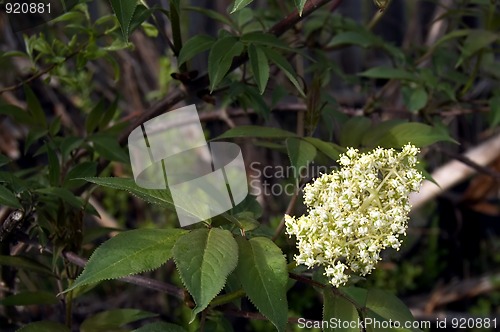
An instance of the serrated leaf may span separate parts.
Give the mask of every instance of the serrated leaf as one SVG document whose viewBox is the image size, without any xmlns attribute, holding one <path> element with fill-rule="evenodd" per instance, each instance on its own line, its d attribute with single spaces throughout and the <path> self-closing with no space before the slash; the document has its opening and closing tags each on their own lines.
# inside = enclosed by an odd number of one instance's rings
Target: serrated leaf
<svg viewBox="0 0 500 332">
<path fill-rule="evenodd" d="M 83 179 L 98 185 L 115 189 L 124 190 L 135 196 L 144 200 L 150 203 L 162 206 L 171 210 L 171 211 L 175 211 L 175 206 L 172 198 L 168 190 L 161 190 L 145 189 L 139 186 L 135 183 L 133 179 L 129 178 L 101 177 L 88 177 Z"/>
<path fill-rule="evenodd" d="M 252 2 L 254 1 L 252 0 L 235 0 L 233 7 L 232 11 L 231 9 L 231 14 L 243 8 Z"/>
<path fill-rule="evenodd" d="M 55 295 L 51 293 L 43 291 L 36 291 L 34 292 L 23 292 L 8 296 L 0 300 L 0 305 L 9 306 L 15 306 L 38 305 L 47 305 L 56 304 L 60 302 Z"/>
<path fill-rule="evenodd" d="M 244 50 L 244 46 L 235 36 L 226 36 L 216 41 L 211 48 L 208 59 L 208 72 L 210 80 L 210 91 L 212 92 L 218 85 L 220 83 L 231 67 L 233 58 L 241 54 Z"/>
<path fill-rule="evenodd" d="M 23 209 L 21 204 L 15 195 L 15 194 L 5 187 L 0 185 L 0 204 L 3 205 L 19 209 Z"/>
<path fill-rule="evenodd" d="M 366 117 L 354 117 L 345 122 L 342 128 L 340 135 L 340 145 L 348 147 L 358 147 L 361 143 L 363 135 L 367 132 L 371 125 L 371 121 Z"/>
<path fill-rule="evenodd" d="M 110 0 L 111 5 L 120 25 L 124 39 L 127 40 L 129 36 L 130 32 L 130 24 L 137 6 L 138 6 L 138 0 Z"/>
<path fill-rule="evenodd" d="M 409 142 L 417 147 L 424 147 L 439 141 L 455 142 L 448 134 L 448 133 L 439 128 L 420 123 L 412 122 L 410 123 L 404 123 L 394 126 L 383 135 L 378 142 L 380 146 L 387 148 L 400 148 Z"/>
<path fill-rule="evenodd" d="M 398 322 L 404 327 L 405 322 L 413 322 L 414 319 L 410 311 L 403 302 L 396 297 L 392 294 L 388 292 L 382 290 L 374 289 L 369 289 L 367 294 L 366 303 L 366 307 L 378 315 L 382 318 L 387 321 Z"/>
<path fill-rule="evenodd" d="M 290 162 L 293 168 L 294 174 L 295 179 L 299 179 L 301 172 L 307 167 L 310 162 L 314 160 L 317 151 L 315 146 L 305 140 L 298 138 L 292 138 L 287 138 L 286 142 L 287 150 Z"/>
<path fill-rule="evenodd" d="M 280 248 L 269 239 L 264 237 L 255 237 L 249 240 L 240 237 L 237 239 L 239 251 L 239 262 L 236 270 L 242 285 L 248 297 L 261 313 L 275 325 L 278 331 L 284 331 L 286 327 L 287 321 L 288 307 L 286 295 L 286 290 L 288 279 L 288 272 L 286 264 L 286 260 Z"/>
<path fill-rule="evenodd" d="M 268 59 L 276 65 L 277 67 L 281 69 L 290 81 L 296 88 L 300 95 L 304 98 L 306 97 L 302 87 L 297 79 L 298 76 L 293 68 L 286 58 L 277 52 L 269 48 L 262 48 L 264 51 Z"/>
<path fill-rule="evenodd" d="M 42 128 L 46 128 L 47 124 L 45 114 L 41 105 L 38 99 L 34 93 L 28 85 L 24 85 L 24 90 L 26 97 L 28 108 L 29 113 L 33 118 L 36 125 Z"/>
<path fill-rule="evenodd" d="M 350 302 L 344 298 L 338 295 L 334 294 L 331 288 L 327 287 L 322 290 L 323 296 L 323 321 L 331 321 L 332 318 L 341 319 L 341 321 L 336 322 L 353 322 L 357 323 L 359 318 L 357 310 L 355 306 Z M 345 325 L 339 326 L 336 328 L 330 326 L 323 328 L 323 332 L 343 331 L 350 332 L 356 332 L 360 330 L 356 325 L 343 328 Z"/>
<path fill-rule="evenodd" d="M 26 257 L 20 256 L 10 256 L 0 255 L 0 266 L 2 265 L 14 267 L 20 269 L 22 269 L 39 273 L 54 276 L 50 268 L 38 262 Z"/>
<path fill-rule="evenodd" d="M 413 74 L 403 69 L 387 67 L 374 67 L 357 75 L 370 78 L 387 79 L 392 79 L 412 81 L 416 81 L 417 77 Z"/>
<path fill-rule="evenodd" d="M 298 137 L 295 133 L 277 128 L 258 126 L 238 126 L 227 131 L 223 134 L 213 140 L 225 139 L 230 138 L 248 137 L 267 138 L 277 138 Z"/>
<path fill-rule="evenodd" d="M 270 74 L 270 70 L 267 58 L 264 52 L 259 48 L 251 44 L 248 49 L 249 58 L 253 74 L 258 87 L 261 94 L 263 94 L 265 90 Z"/>
<path fill-rule="evenodd" d="M 152 313 L 135 309 L 114 309 L 112 310 L 104 311 L 86 319 L 80 326 L 80 332 L 107 332 L 115 330 L 128 323 L 148 318 L 158 316 Z"/>
<path fill-rule="evenodd" d="M 83 178 L 84 180 L 103 186 L 126 191 L 137 197 L 142 199 L 152 204 L 158 205 L 168 209 L 171 211 L 176 212 L 176 207 L 169 190 L 146 189 L 138 186 L 133 179 L 127 178 L 98 177 L 93 177 L 91 178 Z M 183 211 L 183 213 L 189 214 L 189 211 Z M 220 216 L 225 216 L 225 213 Z"/>
<path fill-rule="evenodd" d="M 201 35 L 196 35 L 191 38 L 185 42 L 182 48 L 179 53 L 178 60 L 178 64 L 179 66 L 183 64 L 187 61 L 191 59 L 195 56 L 211 48 L 215 41 L 213 37 L 203 34 L 199 34 Z"/>
<path fill-rule="evenodd" d="M 31 323 L 22 327 L 15 332 L 71 332 L 66 326 L 59 323 L 47 321 L 41 321 L 37 322 Z"/>
<path fill-rule="evenodd" d="M 195 318 L 195 315 L 205 309 L 213 298 L 221 291 L 225 284 L 227 276 L 235 269 L 238 261 L 238 249 L 237 244 L 232 235 L 229 231 L 214 228 L 208 229 L 197 229 L 182 237 L 177 241 L 172 251 L 174 260 L 180 275 L 181 279 L 196 303 L 191 321 Z"/>
<path fill-rule="evenodd" d="M 133 32 L 139 27 L 150 17 L 153 12 L 153 10 L 141 4 L 138 4 L 135 9 L 132 17 L 130 21 L 129 30 L 129 35 Z"/>
<path fill-rule="evenodd" d="M 69 291 L 83 285 L 99 282 L 103 280 L 115 279 L 155 269 L 167 262 L 172 257 L 172 249 L 175 243 L 187 231 L 180 229 L 139 229 L 123 232 L 110 239 L 97 248 L 91 256 L 82 273 L 75 281 L 65 292 Z"/>
<path fill-rule="evenodd" d="M 132 331 L 133 332 L 186 332 L 186 330 L 182 327 L 178 325 L 162 322 L 156 322 L 154 323 L 148 324 Z"/>
</svg>

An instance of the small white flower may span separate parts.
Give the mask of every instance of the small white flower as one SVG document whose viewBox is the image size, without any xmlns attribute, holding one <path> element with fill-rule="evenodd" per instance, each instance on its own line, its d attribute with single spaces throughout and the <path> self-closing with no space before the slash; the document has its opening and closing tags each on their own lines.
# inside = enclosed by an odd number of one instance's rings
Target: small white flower
<svg viewBox="0 0 500 332">
<path fill-rule="evenodd" d="M 351 272 L 357 272 L 364 275 L 371 273 L 380 257 L 380 251 L 388 247 L 399 249 L 402 244 L 398 234 L 405 234 L 410 208 L 408 194 L 419 190 L 423 177 L 421 173 L 416 169 L 418 149 L 408 143 L 399 153 L 392 149 L 378 148 L 369 153 L 360 153 L 357 149 L 349 148 L 339 161 L 342 168 L 329 174 L 323 174 L 312 183 L 304 187 L 304 202 L 308 208 L 308 214 L 297 218 L 285 215 L 285 222 L 287 234 L 296 236 L 299 253 L 295 258 L 296 262 L 311 267 L 318 265 L 325 265 L 325 274 L 334 286 L 344 285 L 348 280 Z"/>
</svg>

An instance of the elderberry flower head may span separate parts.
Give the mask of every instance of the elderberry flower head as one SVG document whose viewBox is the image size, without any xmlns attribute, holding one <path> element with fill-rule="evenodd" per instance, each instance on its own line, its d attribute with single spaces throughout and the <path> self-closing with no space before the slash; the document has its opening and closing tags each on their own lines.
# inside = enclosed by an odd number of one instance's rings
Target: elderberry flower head
<svg viewBox="0 0 500 332">
<path fill-rule="evenodd" d="M 308 208 L 308 214 L 297 218 L 285 215 L 286 230 L 287 234 L 296 236 L 299 254 L 295 256 L 296 263 L 305 265 L 309 268 L 319 265 L 325 265 L 325 275 L 330 279 L 330 283 L 337 287 L 346 283 L 351 272 L 364 276 L 372 271 L 379 260 L 381 250 L 390 247 L 399 250 L 401 243 L 400 234 L 406 235 L 408 215 L 411 208 L 408 195 L 419 190 L 423 178 L 422 173 L 416 169 L 418 149 L 410 144 L 406 144 L 399 153 L 393 149 L 378 148 L 368 153 L 360 153 L 357 149 L 349 148 L 346 153 L 340 156 L 341 169 L 330 174 L 323 174 L 312 183 L 304 187 L 304 202 Z"/>
</svg>

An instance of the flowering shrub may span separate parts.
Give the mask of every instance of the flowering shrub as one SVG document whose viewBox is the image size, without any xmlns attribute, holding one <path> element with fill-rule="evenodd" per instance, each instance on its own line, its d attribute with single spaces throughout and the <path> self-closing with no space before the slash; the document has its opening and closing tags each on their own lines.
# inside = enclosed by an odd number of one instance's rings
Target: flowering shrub
<svg viewBox="0 0 500 332">
<path fill-rule="evenodd" d="M 406 233 L 408 216 L 410 210 L 409 197 L 410 192 L 418 191 L 423 177 L 421 173 L 416 169 L 418 148 L 407 143 L 399 153 L 392 149 L 378 148 L 368 153 L 362 153 L 351 147 L 340 159 L 341 170 L 322 175 L 314 183 L 306 185 L 304 192 L 304 201 L 308 208 L 309 213 L 298 218 L 285 215 L 287 234 L 296 236 L 299 253 L 295 258 L 297 264 L 305 264 L 308 268 L 318 265 L 324 265 L 331 284 L 337 287 L 346 283 L 349 278 L 349 271 L 365 275 L 371 272 L 380 258 L 380 251 L 388 247 L 399 250 L 401 243 L 400 235 Z"/>
</svg>

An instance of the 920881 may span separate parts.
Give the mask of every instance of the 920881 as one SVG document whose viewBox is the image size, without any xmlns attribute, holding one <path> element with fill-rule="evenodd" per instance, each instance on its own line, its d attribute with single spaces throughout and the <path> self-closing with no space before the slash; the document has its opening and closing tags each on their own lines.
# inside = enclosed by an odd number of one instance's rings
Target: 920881
<svg viewBox="0 0 500 332">
<path fill-rule="evenodd" d="M 50 2 L 46 3 L 40 2 L 26 2 L 19 1 L 15 2 L 7 2 L 3 4 L 6 14 L 45 14 L 43 13 L 51 14 L 51 6 Z"/>
</svg>

